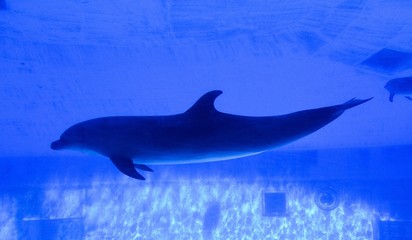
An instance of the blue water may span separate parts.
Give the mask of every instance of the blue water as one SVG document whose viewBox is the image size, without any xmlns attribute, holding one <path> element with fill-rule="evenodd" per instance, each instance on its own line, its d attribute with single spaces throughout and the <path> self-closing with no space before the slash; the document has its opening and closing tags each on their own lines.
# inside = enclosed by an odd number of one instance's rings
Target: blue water
<svg viewBox="0 0 412 240">
<path fill-rule="evenodd" d="M 64 239 L 221 239 L 275 239 L 279 238 L 296 239 L 373 239 L 378 233 L 377 224 L 381 221 L 405 221 L 410 219 L 412 196 L 408 190 L 411 186 L 410 175 L 412 168 L 407 157 L 412 154 L 412 150 L 407 145 L 398 147 L 320 150 L 267 153 L 243 159 L 215 163 L 153 167 L 155 172 L 146 174 L 148 181 L 138 181 L 120 174 L 107 159 L 96 157 L 49 158 L 3 158 L 1 168 L 2 207 L 1 223 L 3 227 L 1 234 L 6 239 L 55 239 L 60 237 Z M 285 205 L 286 211 L 273 216 L 265 215 L 263 192 L 285 193 L 286 199 Z M 331 210 L 317 205 L 316 197 L 326 189 L 333 189 L 338 205 Z"/>
<path fill-rule="evenodd" d="M 0 0 L 0 239 L 234 239 L 392 239 L 412 239 L 412 142 L 411 101 L 397 94 L 392 104 L 384 87 L 390 79 L 412 76 L 411 19 L 412 5 L 407 1 L 259 1 L 150 1 L 24 1 Z M 97 117 L 135 115 L 170 115 L 184 112 L 203 94 L 212 90 L 222 90 L 223 94 L 216 100 L 216 109 L 226 113 L 253 116 L 270 116 L 343 103 L 355 97 L 362 99 L 374 97 L 371 101 L 349 110 L 329 125 L 293 143 L 256 155 L 227 161 L 193 164 L 150 166 L 155 172 L 140 171 L 147 180 L 141 181 L 130 178 L 119 172 L 106 157 L 71 151 L 52 151 L 49 146 L 65 129 L 78 122 Z"/>
</svg>

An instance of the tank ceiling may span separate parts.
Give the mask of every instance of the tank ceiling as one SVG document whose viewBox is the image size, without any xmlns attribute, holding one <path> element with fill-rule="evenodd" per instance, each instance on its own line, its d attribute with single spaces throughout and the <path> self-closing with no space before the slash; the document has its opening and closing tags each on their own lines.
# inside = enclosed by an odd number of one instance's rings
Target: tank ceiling
<svg viewBox="0 0 412 240">
<path fill-rule="evenodd" d="M 391 1 L 332 1 L 314 0 L 274 1 L 136 1 L 128 0 L 74 1 L 70 0 L 54 1 L 2 0 L 0 4 L 0 152 L 2 156 L 42 156 L 60 154 L 50 150 L 50 142 L 57 139 L 63 130 L 74 123 L 95 117 L 123 115 L 163 115 L 183 112 L 207 91 L 218 89 L 224 91 L 215 104 L 218 110 L 229 113 L 254 116 L 277 115 L 305 109 L 342 103 L 354 97 L 361 98 L 375 97 L 372 101 L 345 113 L 336 121 L 317 132 L 283 148 L 287 150 L 366 146 L 408 145 L 412 143 L 412 101 L 397 96 L 393 103 L 389 102 L 389 94 L 383 87 L 389 79 L 412 76 L 412 2 L 407 0 Z"/>
</svg>

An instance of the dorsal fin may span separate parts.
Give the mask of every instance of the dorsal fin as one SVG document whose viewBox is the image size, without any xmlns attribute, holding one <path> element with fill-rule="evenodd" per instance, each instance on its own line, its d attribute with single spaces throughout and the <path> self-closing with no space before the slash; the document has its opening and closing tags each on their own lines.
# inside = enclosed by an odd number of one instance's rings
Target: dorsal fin
<svg viewBox="0 0 412 240">
<path fill-rule="evenodd" d="M 204 114 L 207 113 L 218 112 L 215 108 L 214 103 L 216 98 L 223 93 L 223 92 L 219 90 L 215 90 L 207 93 L 200 97 L 193 106 L 186 111 L 186 113 Z"/>
</svg>

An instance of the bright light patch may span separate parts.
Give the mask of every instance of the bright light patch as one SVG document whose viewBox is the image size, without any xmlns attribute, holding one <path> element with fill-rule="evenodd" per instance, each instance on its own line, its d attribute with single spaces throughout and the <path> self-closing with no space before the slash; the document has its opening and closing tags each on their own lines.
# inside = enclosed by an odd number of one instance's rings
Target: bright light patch
<svg viewBox="0 0 412 240">
<path fill-rule="evenodd" d="M 15 216 L 17 210 L 15 201 L 11 199 L 6 197 L 7 198 L 1 198 L 0 203 L 0 239 L 17 239 L 17 235 L 16 220 Z"/>
<path fill-rule="evenodd" d="M 41 205 L 42 218 L 24 218 L 23 220 L 35 226 L 54 226 L 59 229 L 69 223 L 71 228 L 65 228 L 70 236 L 84 236 L 84 239 L 277 239 L 373 239 L 373 222 L 378 215 L 365 202 L 357 201 L 344 194 L 339 194 L 339 203 L 336 208 L 327 210 L 321 209 L 316 205 L 315 198 L 317 192 L 306 186 L 292 183 L 285 184 L 265 182 L 240 182 L 235 179 L 219 179 L 219 181 L 208 181 L 204 179 L 183 179 L 166 182 L 137 181 L 123 176 L 117 181 L 95 179 L 89 187 L 67 188 L 56 183 L 44 190 Z M 263 213 L 263 193 L 285 193 L 287 215 L 267 217 Z M 0 217 L 1 229 L 0 236 L 16 234 L 16 206 L 13 201 L 2 201 Z M 56 235 L 62 232 L 55 230 Z"/>
<path fill-rule="evenodd" d="M 338 207 L 330 212 L 318 208 L 314 201 L 315 193 L 308 191 L 298 185 L 276 186 L 265 186 L 261 183 L 247 184 L 240 184 L 227 179 L 217 182 L 208 182 L 199 180 L 163 183 L 156 183 L 131 181 L 117 185 L 101 185 L 97 183 L 90 189 L 86 191 L 88 201 L 85 207 L 85 219 L 86 239 L 98 239 L 102 238 L 119 239 L 202 239 L 204 227 L 205 213 L 210 202 L 219 203 L 220 207 L 216 226 L 209 235 L 214 239 L 371 239 L 373 234 L 372 223 L 375 215 L 367 205 L 359 202 L 352 202 L 348 196 L 343 196 Z M 262 212 L 262 189 L 285 192 L 287 196 L 287 203 L 288 215 L 284 217 L 263 217 Z"/>
<path fill-rule="evenodd" d="M 70 189 L 58 187 L 54 187 L 45 191 L 44 195 L 44 199 L 42 203 L 42 208 L 43 212 L 42 216 L 48 218 L 52 219 L 59 218 L 77 218 L 83 216 L 84 191 L 80 189 Z"/>
</svg>

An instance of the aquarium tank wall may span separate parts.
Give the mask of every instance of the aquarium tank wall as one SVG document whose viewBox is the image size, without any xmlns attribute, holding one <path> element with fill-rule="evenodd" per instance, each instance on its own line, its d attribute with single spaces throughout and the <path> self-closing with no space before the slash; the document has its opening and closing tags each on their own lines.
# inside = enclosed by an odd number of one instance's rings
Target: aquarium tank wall
<svg viewBox="0 0 412 240">
<path fill-rule="evenodd" d="M 246 239 L 368 239 L 377 240 L 412 239 L 412 15 L 412 2 L 404 0 L 391 1 L 305 0 L 279 1 L 183 1 L 161 0 L 148 1 L 126 0 L 76 1 L 70 0 L 54 1 L 0 0 L 0 239 L 6 239 Z"/>
</svg>

